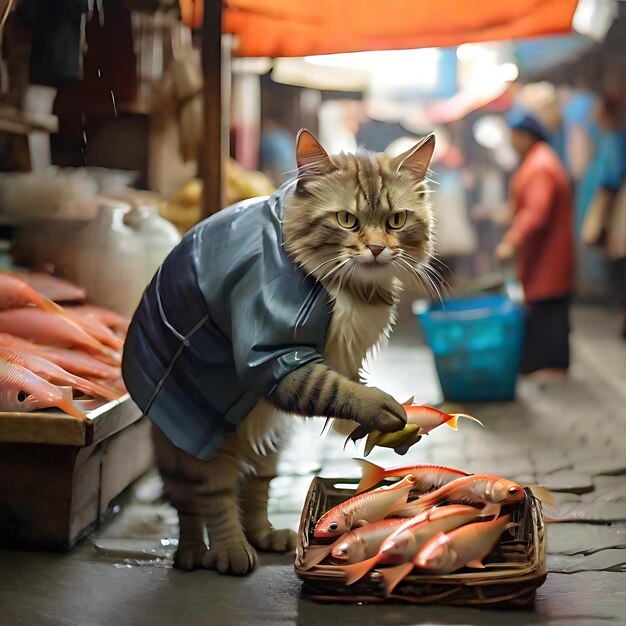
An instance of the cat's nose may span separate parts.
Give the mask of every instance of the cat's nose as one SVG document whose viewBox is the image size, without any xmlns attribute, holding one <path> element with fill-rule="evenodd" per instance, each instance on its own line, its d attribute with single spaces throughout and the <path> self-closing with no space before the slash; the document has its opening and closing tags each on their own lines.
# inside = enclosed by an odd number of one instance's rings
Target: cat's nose
<svg viewBox="0 0 626 626">
<path fill-rule="evenodd" d="M 377 257 L 385 250 L 386 246 L 377 245 L 373 245 L 367 244 L 367 246 L 371 251 L 375 258 L 376 257 Z"/>
</svg>

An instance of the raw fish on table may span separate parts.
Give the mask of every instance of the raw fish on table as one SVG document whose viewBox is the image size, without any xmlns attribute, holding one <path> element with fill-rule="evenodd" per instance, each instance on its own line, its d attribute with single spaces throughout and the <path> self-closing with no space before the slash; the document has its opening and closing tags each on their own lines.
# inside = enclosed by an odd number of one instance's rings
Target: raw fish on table
<svg viewBox="0 0 626 626">
<path fill-rule="evenodd" d="M 72 306 L 69 310 L 78 315 L 94 318 L 114 332 L 122 336 L 126 335 L 130 321 L 131 320 L 113 311 L 92 305 L 82 305 L 80 306 Z"/>
<path fill-rule="evenodd" d="M 70 415 L 81 418 L 86 420 L 86 415 L 74 402 L 72 398 L 72 392 L 70 388 L 59 388 L 45 380 L 23 367 L 0 358 L 0 411 L 28 412 L 38 409 L 56 407 L 61 409 Z"/>
<path fill-rule="evenodd" d="M 31 305 L 52 313 L 58 313 L 62 311 L 61 307 L 52 301 L 43 296 L 24 281 L 12 275 L 0 273 L 0 310 L 19 308 Z"/>
<path fill-rule="evenodd" d="M 73 347 L 82 349 L 99 359 L 112 364 L 118 363 L 120 359 L 114 357 L 109 350 L 74 322 L 64 316 L 50 313 L 33 308 L 19 308 L 0 312 L 0 332 L 11 334 L 40 344 L 64 347 Z"/>
<path fill-rule="evenodd" d="M 87 294 L 85 290 L 65 280 L 50 275 L 45 273 L 33 272 L 17 272 L 2 272 L 5 274 L 13 276 L 25 282 L 36 291 L 47 298 L 55 302 L 83 302 Z"/>
<path fill-rule="evenodd" d="M 120 377 L 120 368 L 100 362 L 83 351 L 36 344 L 15 336 L 0 332 L 0 346 L 8 347 L 17 350 L 41 356 L 69 372 L 78 376 L 95 379 L 112 381 Z"/>
<path fill-rule="evenodd" d="M 123 340 L 115 336 L 114 332 L 99 321 L 95 316 L 87 314 L 82 314 L 75 311 L 73 307 L 67 307 L 63 309 L 63 314 L 65 315 L 102 344 L 114 350 L 121 350 L 124 344 Z"/>
<path fill-rule="evenodd" d="M 118 398 L 120 394 L 99 384 L 74 375 L 64 370 L 60 367 L 42 357 L 24 352 L 21 353 L 9 348 L 0 347 L 0 357 L 7 361 L 21 366 L 36 374 L 45 380 L 59 386 L 70 386 L 96 398 L 103 398 L 109 400 L 113 400 Z"/>
</svg>

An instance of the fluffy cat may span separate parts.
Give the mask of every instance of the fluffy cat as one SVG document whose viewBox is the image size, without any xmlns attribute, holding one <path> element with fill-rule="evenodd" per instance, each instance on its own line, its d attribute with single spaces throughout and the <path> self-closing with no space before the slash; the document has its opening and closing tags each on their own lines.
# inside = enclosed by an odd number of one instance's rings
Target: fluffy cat
<svg viewBox="0 0 626 626">
<path fill-rule="evenodd" d="M 391 331 L 402 279 L 412 279 L 432 251 L 432 214 L 427 200 L 426 175 L 435 144 L 432 134 L 406 153 L 394 158 L 368 152 L 329 156 L 311 133 L 301 130 L 297 142 L 298 177 L 286 197 L 282 228 L 284 249 L 292 261 L 320 283 L 331 298 L 332 310 L 322 361 L 308 362 L 283 377 L 269 396 L 261 400 L 234 432 L 226 436 L 217 454 L 206 462 L 176 447 L 158 428 L 154 428 L 155 459 L 164 482 L 165 495 L 179 512 L 180 538 L 174 565 L 186 570 L 202 567 L 242 576 L 258 565 L 257 550 L 281 552 L 295 549 L 295 534 L 289 530 L 274 530 L 267 517 L 268 487 L 276 473 L 277 455 L 294 415 L 310 417 L 317 416 L 356 421 L 367 429 L 398 430 L 407 419 L 403 408 L 389 394 L 361 383 L 359 373 L 365 356 Z"/>
</svg>

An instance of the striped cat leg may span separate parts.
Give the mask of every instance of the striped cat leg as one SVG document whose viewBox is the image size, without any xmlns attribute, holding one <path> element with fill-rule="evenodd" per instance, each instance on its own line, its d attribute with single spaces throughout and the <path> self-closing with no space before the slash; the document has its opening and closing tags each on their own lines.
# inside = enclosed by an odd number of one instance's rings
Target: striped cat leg
<svg viewBox="0 0 626 626">
<path fill-rule="evenodd" d="M 375 429 L 385 432 L 393 432 L 403 428 L 407 418 L 404 408 L 390 395 L 374 387 L 369 387 L 351 380 L 333 370 L 324 363 L 315 362 L 306 364 L 286 375 L 278 384 L 268 399 L 275 406 L 285 412 L 309 417 L 318 416 L 335 417 L 356 421 L 368 431 Z"/>
<path fill-rule="evenodd" d="M 191 570 L 201 567 L 216 569 L 222 573 L 244 574 L 255 568 L 258 562 L 258 556 L 246 539 L 239 520 L 236 491 L 240 470 L 238 459 L 221 452 L 211 461 L 202 461 L 175 447 L 162 432 L 155 427 L 153 433 L 156 462 L 164 483 L 164 495 L 178 511 L 180 529 L 179 544 L 175 557 L 174 564 L 178 569 Z M 210 551 L 206 545 L 206 530 L 208 534 Z"/>
<path fill-rule="evenodd" d="M 269 483 L 276 475 L 276 469 L 278 458 L 278 452 L 271 452 L 265 456 L 257 455 L 252 461 L 257 474 L 247 475 L 242 478 L 240 494 L 240 505 L 245 533 L 251 544 L 260 551 L 275 552 L 291 552 L 295 550 L 296 542 L 296 533 L 289 529 L 274 529 L 268 518 Z"/>
<path fill-rule="evenodd" d="M 206 569 L 215 569 L 224 574 L 244 575 L 258 567 L 258 555 L 246 538 L 240 521 L 237 488 L 241 472 L 241 458 L 231 454 L 226 444 L 208 464 L 209 471 L 206 482 L 198 496 L 199 509 L 205 520 L 209 539 L 209 550 L 205 553 L 202 564 Z"/>
<path fill-rule="evenodd" d="M 177 509 L 179 520 L 179 544 L 174 560 L 175 567 L 188 571 L 202 566 L 203 557 L 207 550 L 206 539 L 206 524 L 196 504 L 195 491 L 204 484 L 205 463 L 185 453 L 174 445 L 157 427 L 152 426 L 152 435 L 156 464 L 163 481 L 165 498 Z"/>
</svg>

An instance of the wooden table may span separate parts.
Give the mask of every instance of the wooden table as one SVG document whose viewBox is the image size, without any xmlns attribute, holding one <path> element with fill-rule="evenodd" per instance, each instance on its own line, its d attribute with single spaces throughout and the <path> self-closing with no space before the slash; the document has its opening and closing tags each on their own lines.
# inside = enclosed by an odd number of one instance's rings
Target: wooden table
<svg viewBox="0 0 626 626">
<path fill-rule="evenodd" d="M 111 502 L 152 465 L 152 456 L 148 421 L 128 395 L 89 413 L 86 421 L 55 411 L 45 411 L 34 413 L 0 413 L 0 543 L 28 544 L 59 549 L 68 548 L 104 520 L 111 511 Z"/>
</svg>

